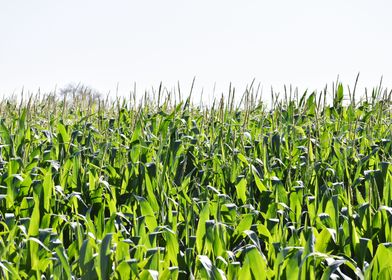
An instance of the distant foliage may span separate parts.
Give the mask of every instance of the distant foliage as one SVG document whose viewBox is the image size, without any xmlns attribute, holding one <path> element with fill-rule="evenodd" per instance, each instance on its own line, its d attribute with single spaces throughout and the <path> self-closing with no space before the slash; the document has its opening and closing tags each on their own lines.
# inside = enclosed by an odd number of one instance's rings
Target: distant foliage
<svg viewBox="0 0 392 280">
<path fill-rule="evenodd" d="M 82 103 L 94 102 L 94 103 L 98 102 L 102 98 L 102 94 L 97 90 L 93 88 L 79 83 L 79 84 L 70 83 L 62 88 L 58 91 L 60 97 L 69 102 L 74 103 L 78 103 L 76 104 Z M 83 106 L 82 104 L 80 105 Z"/>
</svg>

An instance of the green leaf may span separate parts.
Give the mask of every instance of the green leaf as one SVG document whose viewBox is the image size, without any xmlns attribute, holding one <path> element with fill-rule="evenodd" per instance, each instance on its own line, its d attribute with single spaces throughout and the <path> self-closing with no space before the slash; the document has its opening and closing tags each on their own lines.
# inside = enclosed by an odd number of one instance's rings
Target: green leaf
<svg viewBox="0 0 392 280">
<path fill-rule="evenodd" d="M 240 234 L 242 234 L 244 231 L 249 230 L 252 224 L 253 220 L 253 214 L 246 214 L 241 216 L 241 219 L 239 223 L 235 229 L 235 233 Z"/>
<path fill-rule="evenodd" d="M 71 269 L 70 265 L 68 261 L 68 258 L 64 249 L 62 246 L 59 246 L 55 248 L 55 251 L 57 255 L 60 260 L 60 262 L 64 271 L 67 276 L 68 279 L 71 279 L 72 275 L 71 273 Z"/>
<path fill-rule="evenodd" d="M 208 203 L 206 203 L 201 211 L 199 216 L 199 220 L 196 232 L 196 244 L 197 252 L 200 254 L 204 253 L 203 252 L 204 241 L 206 232 L 206 221 L 209 220 L 209 207 Z"/>
<path fill-rule="evenodd" d="M 50 202 L 53 196 L 53 192 L 54 186 L 52 178 L 51 170 L 49 168 L 45 175 L 43 182 L 43 194 L 44 208 L 46 212 L 50 212 Z"/>
<path fill-rule="evenodd" d="M 235 186 L 236 188 L 237 193 L 237 197 L 242 200 L 243 203 L 246 203 L 247 199 L 246 198 L 246 194 L 247 180 L 244 178 L 242 178 L 239 183 Z"/>
<path fill-rule="evenodd" d="M 268 272 L 267 267 L 267 265 L 265 257 L 261 255 L 261 251 L 260 253 L 255 245 L 251 245 L 246 248 L 244 263 L 249 265 L 251 271 L 253 275 L 254 279 L 267 279 Z"/>
<path fill-rule="evenodd" d="M 33 237 L 38 236 L 40 224 L 40 209 L 39 200 L 37 196 L 34 196 L 34 206 L 32 214 L 30 220 L 28 232 L 28 236 L 30 237 L 35 236 Z"/>
<path fill-rule="evenodd" d="M 139 203 L 141 207 L 141 212 L 143 216 L 144 216 L 146 220 L 146 224 L 150 232 L 152 232 L 157 228 L 158 224 L 153 209 L 149 203 L 145 198 L 139 196 L 135 196 Z"/>
<path fill-rule="evenodd" d="M 392 257 L 392 243 L 389 243 L 385 244 L 379 244 L 375 255 L 370 265 L 366 270 L 366 278 L 371 279 L 389 279 L 392 267 L 391 261 Z"/>
<path fill-rule="evenodd" d="M 111 266 L 112 262 L 111 257 L 111 242 L 113 235 L 114 234 L 110 233 L 106 235 L 105 235 L 100 246 L 99 257 L 99 265 L 98 269 L 99 273 L 99 276 L 101 280 L 105 280 L 110 278 L 111 270 Z"/>
<path fill-rule="evenodd" d="M 94 268 L 93 242 L 91 238 L 88 238 L 83 241 L 82 246 L 80 250 L 79 261 L 79 266 L 82 272 L 83 278 L 84 279 L 89 279 L 97 277 L 97 275 Z"/>
</svg>

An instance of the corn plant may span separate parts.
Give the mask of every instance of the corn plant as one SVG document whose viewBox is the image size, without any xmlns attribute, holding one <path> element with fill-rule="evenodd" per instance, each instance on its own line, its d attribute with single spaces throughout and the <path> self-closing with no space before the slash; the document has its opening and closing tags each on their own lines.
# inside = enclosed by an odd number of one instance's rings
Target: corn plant
<svg viewBox="0 0 392 280">
<path fill-rule="evenodd" d="M 328 92 L 287 96 L 282 99 L 273 94 L 270 109 L 248 90 L 238 105 L 234 101 L 232 89 L 229 97 L 207 107 L 193 106 L 191 99 L 175 100 L 176 93 L 169 93 L 163 104 L 160 87 L 158 100 L 146 98 L 138 103 L 135 98 L 111 100 L 94 99 L 88 95 L 76 99 L 60 98 L 53 94 L 30 97 L 27 101 L 3 100 L 0 105 L 0 273 L 2 279 L 304 279 L 390 279 L 392 274 L 392 93 L 378 88 L 358 102 L 350 91 L 348 103 L 341 83 L 333 89 L 332 101 L 328 102 Z"/>
</svg>

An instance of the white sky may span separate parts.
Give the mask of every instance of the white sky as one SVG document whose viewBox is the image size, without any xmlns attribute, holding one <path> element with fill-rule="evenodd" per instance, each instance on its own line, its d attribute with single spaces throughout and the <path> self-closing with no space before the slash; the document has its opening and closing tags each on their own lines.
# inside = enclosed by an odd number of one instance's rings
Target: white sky
<svg viewBox="0 0 392 280">
<path fill-rule="evenodd" d="M 265 94 L 269 95 L 270 85 L 279 90 L 285 85 L 293 84 L 303 89 L 320 89 L 336 80 L 338 74 L 344 83 L 353 85 L 357 73 L 361 72 L 359 88 L 376 86 L 383 74 L 385 87 L 392 88 L 392 1 L 339 0 L 319 1 L 312 0 L 282 1 L 220 1 L 216 0 L 180 1 L 99 1 L 77 0 L 57 1 L 49 0 L 19 1 L 0 0 L 0 96 L 25 89 L 34 92 L 40 87 L 45 92 L 61 87 L 70 82 L 81 82 L 104 92 L 114 91 L 118 82 L 120 94 L 129 93 L 135 81 L 139 91 L 158 86 L 161 80 L 169 89 L 179 81 L 184 91 L 188 90 L 192 80 L 195 75 L 197 92 L 204 88 L 204 95 L 211 94 L 215 81 L 218 93 L 227 90 L 230 80 L 240 92 L 255 78 L 263 86 Z"/>
</svg>

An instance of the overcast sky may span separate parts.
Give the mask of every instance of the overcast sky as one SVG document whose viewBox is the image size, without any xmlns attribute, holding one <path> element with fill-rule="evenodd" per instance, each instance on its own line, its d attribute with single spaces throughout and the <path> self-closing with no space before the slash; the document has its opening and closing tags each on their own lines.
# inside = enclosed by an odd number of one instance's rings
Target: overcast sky
<svg viewBox="0 0 392 280">
<path fill-rule="evenodd" d="M 23 86 L 30 91 L 42 90 L 47 91 L 62 87 L 69 82 L 81 82 L 104 92 L 114 91 L 118 82 L 120 94 L 128 92 L 136 81 L 138 90 L 157 86 L 161 80 L 169 88 L 179 81 L 186 91 L 195 75 L 197 90 L 204 88 L 204 94 L 211 94 L 215 82 L 217 91 L 227 90 L 230 80 L 240 92 L 254 78 L 269 92 L 270 85 L 279 90 L 284 84 L 298 86 L 302 89 L 322 89 L 326 83 L 331 84 L 339 74 L 343 82 L 353 84 L 357 73 L 361 71 L 360 86 L 376 86 L 383 74 L 385 87 L 392 88 L 392 1 L 339 0 L 319 1 L 312 0 L 282 1 L 215 1 L 211 0 L 185 1 L 97 1 L 79 0 L 55 1 L 51 0 L 13 1 L 0 0 L 0 95 L 20 91 Z"/>
</svg>

